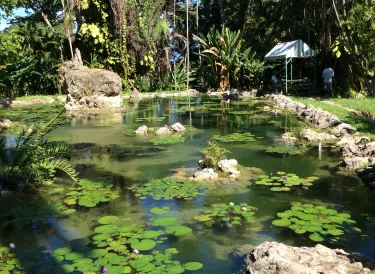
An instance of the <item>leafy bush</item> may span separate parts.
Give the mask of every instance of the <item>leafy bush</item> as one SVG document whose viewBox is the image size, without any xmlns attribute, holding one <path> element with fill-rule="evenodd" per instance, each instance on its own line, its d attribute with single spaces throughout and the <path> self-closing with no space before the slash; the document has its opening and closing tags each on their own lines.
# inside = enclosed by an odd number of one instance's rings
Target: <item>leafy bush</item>
<svg viewBox="0 0 375 274">
<path fill-rule="evenodd" d="M 225 154 L 229 151 L 224 148 L 219 147 L 217 143 L 215 141 L 209 140 L 208 143 L 208 147 L 200 151 L 204 154 L 204 159 L 202 165 L 204 167 L 212 168 L 217 170 L 219 161 L 225 159 Z"/>
</svg>

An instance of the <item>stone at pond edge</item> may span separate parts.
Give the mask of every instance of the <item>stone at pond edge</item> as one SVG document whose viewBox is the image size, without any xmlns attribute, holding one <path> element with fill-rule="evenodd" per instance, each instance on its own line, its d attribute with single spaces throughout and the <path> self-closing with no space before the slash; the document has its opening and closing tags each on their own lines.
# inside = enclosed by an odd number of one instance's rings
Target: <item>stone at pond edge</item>
<svg viewBox="0 0 375 274">
<path fill-rule="evenodd" d="M 361 262 L 352 262 L 348 253 L 340 249 L 331 249 L 319 244 L 314 247 L 294 247 L 275 242 L 264 242 L 256 247 L 248 256 L 246 260 L 247 266 L 247 270 L 252 274 L 261 274 L 265 273 L 282 274 L 316 274 L 320 273 L 331 274 L 343 273 L 347 274 L 362 273 L 371 273 L 371 271 L 363 266 Z"/>
<path fill-rule="evenodd" d="M 67 94 L 67 97 L 65 107 L 66 110 L 87 110 L 110 109 L 122 109 L 124 106 L 121 96 L 122 90 L 122 84 L 120 76 L 113 72 L 102 69 L 92 69 L 82 65 L 80 63 L 73 61 L 68 61 L 63 63 L 59 70 L 59 78 L 61 83 Z"/>
<path fill-rule="evenodd" d="M 147 134 L 148 130 L 148 127 L 144 125 L 140 127 L 134 132 L 138 135 L 143 135 Z"/>
<path fill-rule="evenodd" d="M 0 119 L 0 127 L 1 129 L 5 129 L 9 128 L 12 124 L 12 122 L 8 119 Z"/>
</svg>

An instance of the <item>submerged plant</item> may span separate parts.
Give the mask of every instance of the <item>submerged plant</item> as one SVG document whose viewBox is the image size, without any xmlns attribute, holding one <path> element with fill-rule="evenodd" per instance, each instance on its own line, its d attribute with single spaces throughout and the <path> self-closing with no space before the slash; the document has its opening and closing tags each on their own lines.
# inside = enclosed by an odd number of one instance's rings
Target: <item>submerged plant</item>
<svg viewBox="0 0 375 274">
<path fill-rule="evenodd" d="M 69 192 L 66 194 L 67 196 L 63 202 L 67 205 L 75 205 L 77 204 L 84 207 L 95 207 L 98 203 L 103 202 L 107 202 L 115 199 L 119 197 L 119 192 L 112 190 L 112 184 L 107 182 L 96 182 L 88 180 L 81 180 L 77 183 L 79 186 L 71 188 Z"/>
<path fill-rule="evenodd" d="M 185 141 L 185 137 L 181 136 L 158 136 L 149 140 L 149 142 L 151 142 L 155 145 L 167 145 L 179 143 L 183 143 Z"/>
<path fill-rule="evenodd" d="M 202 222 L 208 225 L 217 224 L 230 226 L 235 225 L 243 225 L 246 223 L 251 223 L 255 221 L 254 215 L 257 208 L 248 205 L 244 203 L 237 205 L 233 203 L 227 204 L 220 203 L 222 204 L 213 204 L 212 209 L 204 211 L 204 214 L 200 215 L 194 217 L 195 220 Z"/>
<path fill-rule="evenodd" d="M 271 147 L 268 147 L 266 151 L 268 153 L 278 154 L 285 155 L 300 155 L 305 153 L 309 150 L 308 149 L 307 147 L 298 146 L 300 147 L 288 146 L 275 146 Z"/>
<path fill-rule="evenodd" d="M 317 242 L 324 241 L 338 241 L 340 236 L 344 235 L 345 233 L 360 232 L 361 230 L 353 225 L 357 222 L 351 219 L 351 215 L 344 213 L 338 213 L 336 210 L 330 209 L 324 206 L 315 206 L 311 204 L 292 203 L 291 209 L 277 214 L 280 219 L 277 219 L 272 222 L 273 225 L 283 227 L 288 227 L 298 234 L 309 234 L 310 239 Z"/>
<path fill-rule="evenodd" d="M 281 171 L 276 173 L 280 176 L 276 176 L 260 175 L 258 177 L 259 180 L 254 183 L 258 185 L 263 185 L 271 187 L 270 190 L 273 191 L 278 192 L 289 191 L 294 187 L 302 186 L 304 187 L 308 187 L 313 185 L 312 182 L 320 178 L 318 177 L 312 176 L 305 178 L 301 178 L 299 177 L 295 174 L 291 173 L 287 174 Z"/>
<path fill-rule="evenodd" d="M 215 135 L 210 139 L 217 141 L 228 143 L 233 142 L 250 142 L 255 141 L 254 135 L 250 133 L 231 133 L 233 134 L 223 135 Z"/>
<path fill-rule="evenodd" d="M 93 126 L 98 127 L 110 127 L 114 125 L 110 123 L 109 123 L 93 123 Z"/>
<path fill-rule="evenodd" d="M 200 185 L 187 180 L 180 180 L 172 178 L 166 178 L 160 179 L 153 180 L 146 184 L 140 185 L 133 184 L 129 189 L 137 193 L 134 195 L 143 199 L 149 196 L 156 200 L 165 199 L 179 198 L 190 199 L 199 195 L 203 194 L 204 187 Z"/>
<path fill-rule="evenodd" d="M 225 154 L 229 151 L 225 149 L 220 147 L 215 141 L 209 140 L 208 141 L 208 147 L 200 151 L 204 156 L 203 162 L 201 164 L 202 167 L 206 167 L 216 169 L 218 169 L 218 165 L 219 161 L 225 159 Z"/>
</svg>

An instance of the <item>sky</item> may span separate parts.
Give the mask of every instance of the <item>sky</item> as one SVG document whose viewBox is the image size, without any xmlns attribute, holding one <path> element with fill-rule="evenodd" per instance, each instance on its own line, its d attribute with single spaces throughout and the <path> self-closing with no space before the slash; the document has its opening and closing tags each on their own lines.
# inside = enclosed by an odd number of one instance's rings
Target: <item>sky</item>
<svg viewBox="0 0 375 274">
<path fill-rule="evenodd" d="M 27 14 L 25 10 L 26 9 L 20 8 L 18 8 L 14 10 L 14 15 L 17 16 L 26 16 Z M 8 21 L 10 19 L 12 18 L 10 18 L 7 20 L 3 19 L 0 19 L 0 31 L 1 31 L 7 27 L 9 26 Z M 3 13 L 0 9 L 0 14 L 4 14 Z"/>
</svg>

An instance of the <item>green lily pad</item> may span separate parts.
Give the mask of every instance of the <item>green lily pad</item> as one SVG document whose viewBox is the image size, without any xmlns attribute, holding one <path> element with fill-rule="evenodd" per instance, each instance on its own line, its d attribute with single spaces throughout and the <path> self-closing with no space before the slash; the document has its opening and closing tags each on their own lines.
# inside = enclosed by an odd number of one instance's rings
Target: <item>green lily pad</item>
<svg viewBox="0 0 375 274">
<path fill-rule="evenodd" d="M 143 239 L 145 240 L 138 241 L 134 241 L 131 245 L 132 248 L 140 251 L 144 251 L 153 249 L 156 245 L 156 242 L 152 240 L 148 239 Z"/>
<path fill-rule="evenodd" d="M 72 251 L 70 247 L 61 247 L 63 248 L 59 248 L 55 250 L 54 250 L 53 254 L 55 255 L 62 256 L 67 254 L 71 252 Z"/>
<path fill-rule="evenodd" d="M 189 262 L 185 264 L 184 263 L 184 267 L 186 270 L 193 271 L 201 269 L 203 266 L 204 265 L 198 262 Z"/>
<path fill-rule="evenodd" d="M 119 217 L 115 216 L 103 216 L 105 217 L 102 217 L 97 221 L 101 224 L 111 224 L 116 223 L 119 219 Z"/>
<path fill-rule="evenodd" d="M 187 234 L 192 233 L 192 229 L 188 227 L 184 226 L 171 226 L 167 228 L 166 232 L 172 234 L 176 235 L 177 236 L 182 236 Z"/>
<path fill-rule="evenodd" d="M 324 238 L 319 235 L 320 234 L 315 233 L 313 235 L 312 233 L 309 237 L 312 241 L 319 242 L 325 241 L 324 240 Z"/>
<path fill-rule="evenodd" d="M 161 208 L 155 207 L 151 209 L 150 212 L 158 215 L 164 214 L 169 212 L 170 208 L 168 207 L 163 207 Z"/>
</svg>

